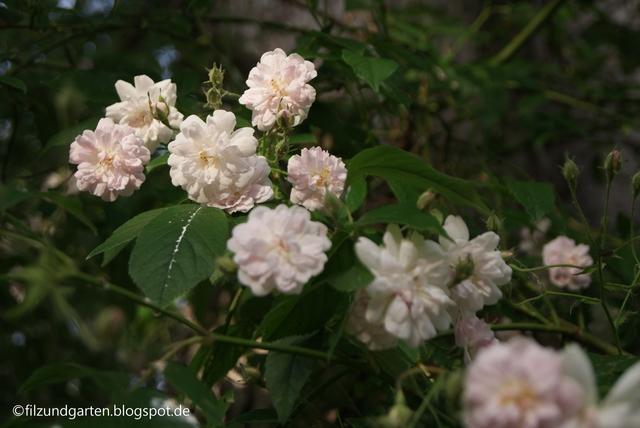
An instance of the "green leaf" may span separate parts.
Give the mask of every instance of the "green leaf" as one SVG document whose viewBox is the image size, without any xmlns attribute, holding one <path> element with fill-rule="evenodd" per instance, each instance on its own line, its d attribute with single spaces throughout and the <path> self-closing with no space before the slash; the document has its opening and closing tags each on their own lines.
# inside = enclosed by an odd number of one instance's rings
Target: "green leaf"
<svg viewBox="0 0 640 428">
<path fill-rule="evenodd" d="M 328 282 L 331 286 L 340 291 L 345 292 L 356 290 L 364 287 L 370 284 L 374 278 L 373 274 L 357 260 L 353 266 L 346 271 L 329 280 Z"/>
<path fill-rule="evenodd" d="M 353 69 L 357 76 L 365 80 L 378 93 L 380 83 L 392 75 L 394 71 L 398 68 L 398 64 L 395 60 L 364 56 L 354 51 L 346 49 L 342 51 L 342 59 Z"/>
<path fill-rule="evenodd" d="M 79 123 L 61 131 L 50 138 L 40 153 L 40 158 L 50 149 L 57 146 L 66 146 L 68 149 L 73 141 L 74 142 L 75 138 L 80 135 L 86 130 L 95 130 L 100 119 L 98 116 Z"/>
<path fill-rule="evenodd" d="M 129 270 L 131 277 L 150 299 L 163 306 L 167 306 L 174 298 L 187 291 L 212 274 L 216 267 L 215 258 L 223 254 L 226 248 L 226 242 L 229 236 L 229 227 L 227 218 L 224 212 L 216 208 L 204 207 L 197 205 L 180 205 L 168 208 L 146 224 L 140 232 L 131 255 Z"/>
<path fill-rule="evenodd" d="M 137 216 L 129 220 L 113 232 L 113 233 L 108 239 L 93 250 L 86 258 L 86 260 L 105 251 L 103 266 L 114 257 L 132 240 L 136 238 L 144 226 L 146 226 L 149 222 L 167 209 L 166 207 L 154 210 L 148 211 Z"/>
<path fill-rule="evenodd" d="M 274 306 L 265 317 L 260 326 L 264 340 L 271 341 L 289 336 L 306 334 L 322 328 L 331 317 L 342 296 L 340 292 L 330 287 L 320 285 L 310 291 L 301 295 L 283 296 L 274 301 Z"/>
<path fill-rule="evenodd" d="M 57 74 L 55 78 L 42 83 L 52 88 L 71 96 L 78 96 L 78 90 L 87 101 L 104 106 L 119 101 L 117 92 L 115 89 L 115 84 L 118 79 L 119 75 L 113 72 L 102 69 L 91 69 L 89 70 L 72 70 Z"/>
<path fill-rule="evenodd" d="M 208 386 L 212 386 L 226 375 L 230 370 L 234 368 L 238 360 L 244 352 L 243 347 L 216 342 L 212 345 L 211 354 L 206 364 L 202 377 L 203 382 Z M 241 323 L 228 326 L 226 333 L 223 325 L 213 330 L 216 333 L 223 334 L 230 337 L 251 338 L 254 329 L 248 327 L 246 323 Z"/>
<path fill-rule="evenodd" d="M 528 182 L 524 182 L 508 179 L 508 185 L 516 198 L 525 208 L 534 221 L 539 221 L 548 213 L 552 211 L 554 207 L 554 192 L 552 186 L 546 183 Z"/>
<path fill-rule="evenodd" d="M 167 153 L 155 158 L 146 165 L 145 170 L 146 174 L 149 174 L 151 171 L 160 166 L 166 165 L 170 154 L 168 151 Z"/>
<path fill-rule="evenodd" d="M 164 369 L 163 374 L 168 382 L 200 408 L 207 419 L 209 426 L 216 427 L 223 426 L 223 420 L 226 412 L 232 401 L 231 397 L 224 396 L 219 402 L 212 390 L 204 385 L 187 367 L 173 361 L 169 361 Z"/>
<path fill-rule="evenodd" d="M 348 418 L 344 420 L 351 425 L 351 428 L 370 428 L 373 426 L 369 420 L 362 418 L 358 419 L 352 418 Z"/>
<path fill-rule="evenodd" d="M 416 206 L 419 197 L 421 193 L 419 190 L 414 187 L 394 180 L 388 179 L 387 182 L 391 188 L 393 192 L 401 203 Z"/>
<path fill-rule="evenodd" d="M 362 54 L 367 48 L 366 44 L 356 40 L 349 38 L 331 35 L 323 32 L 318 31 L 314 31 L 309 34 L 312 36 L 321 39 L 322 45 L 330 48 L 334 47 L 330 45 L 336 45 L 340 47 L 346 48 L 358 54 Z"/>
<path fill-rule="evenodd" d="M 360 226 L 376 223 L 397 223 L 409 225 L 415 230 L 433 232 L 443 236 L 448 236 L 446 232 L 440 223 L 440 221 L 430 214 L 422 212 L 416 206 L 401 204 L 396 204 L 384 205 L 367 212 L 354 223 Z"/>
<path fill-rule="evenodd" d="M 24 82 L 20 79 L 15 77 L 7 76 L 0 76 L 0 83 L 5 84 L 14 88 L 20 90 L 25 94 L 27 93 L 27 88 Z"/>
<path fill-rule="evenodd" d="M 599 391 L 600 397 L 604 397 L 609 390 L 615 383 L 622 373 L 631 366 L 639 361 L 640 361 L 639 357 L 599 355 L 600 354 L 586 353 L 593 364 L 597 379 L 597 383 Z"/>
<path fill-rule="evenodd" d="M 278 422 L 278 416 L 277 412 L 273 409 L 254 409 L 256 410 L 251 410 L 240 415 L 231 421 L 228 425 L 235 424 L 243 424 L 255 422 Z"/>
<path fill-rule="evenodd" d="M 379 146 L 361 151 L 348 163 L 348 174 L 345 187 L 347 187 L 363 176 L 370 174 L 390 179 L 413 186 L 422 191 L 427 190 L 431 188 L 441 194 L 456 205 L 472 207 L 484 214 L 489 215 L 490 211 L 482 201 L 472 185 L 464 180 L 446 175 L 435 170 L 421 158 L 396 147 L 390 146 Z"/>
<path fill-rule="evenodd" d="M 355 212 L 360 206 L 364 201 L 366 197 L 368 188 L 366 180 L 361 179 L 354 182 L 348 190 L 348 193 L 346 199 L 347 207 L 351 213 Z"/>
<path fill-rule="evenodd" d="M 36 195 L 42 198 L 48 199 L 73 215 L 88 227 L 97 235 L 97 229 L 93 223 L 84 215 L 81 202 L 77 198 L 52 192 L 43 192 Z"/>
<path fill-rule="evenodd" d="M 19 389 L 18 394 L 24 393 L 38 386 L 62 382 L 76 378 L 87 377 L 91 377 L 97 381 L 110 395 L 113 398 L 123 396 L 129 383 L 129 378 L 125 373 L 115 372 L 105 372 L 77 364 L 67 363 L 53 364 L 42 367 L 36 370 Z"/>
<path fill-rule="evenodd" d="M 305 134 L 297 134 L 290 137 L 288 141 L 289 144 L 303 144 L 308 143 L 317 144 L 317 142 L 316 138 L 314 134 L 307 133 Z"/>
<path fill-rule="evenodd" d="M 279 420 L 281 424 L 285 424 L 302 389 L 313 369 L 316 361 L 312 358 L 280 352 L 270 351 L 267 357 L 265 367 L 266 386 L 278 415 Z M 306 338 L 290 337 L 279 341 L 277 343 L 288 345 L 295 345 L 299 346 L 304 342 Z"/>
</svg>

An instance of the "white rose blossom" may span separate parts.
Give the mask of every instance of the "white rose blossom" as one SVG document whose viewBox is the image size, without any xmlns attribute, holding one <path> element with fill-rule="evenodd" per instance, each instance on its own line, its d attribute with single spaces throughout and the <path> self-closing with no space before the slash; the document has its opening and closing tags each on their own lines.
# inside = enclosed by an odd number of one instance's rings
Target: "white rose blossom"
<svg viewBox="0 0 640 428">
<path fill-rule="evenodd" d="M 485 305 L 495 304 L 502 296 L 502 291 L 497 287 L 511 282 L 512 270 L 503 260 L 500 251 L 495 250 L 499 243 L 499 236 L 493 232 L 487 232 L 469 241 L 469 231 L 462 217 L 449 215 L 445 221 L 444 228 L 453 241 L 441 236 L 439 240 L 443 250 L 447 253 L 447 259 L 452 269 L 451 278 L 455 277 L 455 269 L 469 260 L 473 263 L 473 270 L 468 277 L 456 284 L 452 284 L 451 290 L 452 298 L 457 304 L 463 316 L 472 316 Z"/>
<path fill-rule="evenodd" d="M 367 320 L 366 313 L 370 297 L 365 287 L 357 290 L 355 297 L 350 309 L 345 327 L 345 331 L 349 334 L 356 336 L 356 338 L 367 346 L 370 350 L 381 350 L 394 348 L 397 344 L 398 338 L 390 333 L 385 329 L 384 324 L 373 324 Z"/>
<path fill-rule="evenodd" d="M 317 147 L 311 149 L 303 148 L 300 155 L 295 155 L 290 158 L 288 164 L 288 180 L 294 185 L 290 196 L 291 202 L 302 205 L 309 210 L 322 210 L 324 202 L 324 198 L 327 191 L 338 197 L 342 194 L 347 174 L 347 170 L 342 160 Z"/>
<path fill-rule="evenodd" d="M 327 236 L 327 227 L 319 222 L 311 221 L 309 211 L 299 206 L 278 205 L 274 210 L 260 205 L 250 212 L 247 222 L 235 226 L 226 247 L 234 253 L 233 259 L 238 266 L 238 280 L 244 285 L 250 287 L 254 295 L 263 296 L 275 289 L 285 294 L 299 294 L 310 278 L 321 273 L 327 260 L 325 252 L 331 248 L 331 242 Z"/>
<path fill-rule="evenodd" d="M 70 147 L 69 163 L 78 164 L 78 169 L 75 175 L 77 182 L 77 188 L 81 191 L 88 191 L 106 201 L 115 201 L 119 195 L 129 196 L 142 185 L 145 179 L 144 172 L 144 166 L 150 161 L 150 152 L 143 144 L 142 140 L 135 135 L 134 129 L 128 126 L 115 124 L 110 118 L 103 118 L 99 122 L 95 131 L 87 130 L 77 137 Z"/>
<path fill-rule="evenodd" d="M 389 225 L 383 239 L 384 244 L 380 247 L 365 237 L 360 237 L 355 246 L 356 253 L 363 264 L 369 268 L 376 278 L 366 287 L 370 297 L 365 314 L 366 320 L 374 326 L 384 325 L 385 330 L 394 336 L 406 342 L 409 347 L 416 348 L 424 341 L 432 338 L 440 331 L 448 329 L 452 320 L 447 308 L 454 305 L 446 286 L 448 271 L 443 263 L 444 255 L 436 242 L 426 240 L 416 232 L 408 239 L 404 239 L 398 225 Z"/>
<path fill-rule="evenodd" d="M 545 266 L 560 264 L 567 264 L 585 267 L 593 264 L 593 260 L 589 254 L 589 246 L 582 244 L 576 245 L 575 241 L 565 236 L 559 236 L 545 245 L 542 252 L 543 262 Z M 554 267 L 549 269 L 550 282 L 559 287 L 566 287 L 573 291 L 577 291 L 590 285 L 591 281 L 591 274 L 581 274 L 582 269 L 578 267 Z"/>
<path fill-rule="evenodd" d="M 560 426 L 560 428 L 637 428 L 640 424 L 640 363 L 637 362 L 623 373 L 615 383 L 602 401 L 598 404 L 598 394 L 595 374 L 591 362 L 581 347 L 575 344 L 570 344 L 561 352 L 564 374 L 580 384 L 582 392 L 581 408 L 574 416 Z"/>
<path fill-rule="evenodd" d="M 257 203 L 269 201 L 273 196 L 272 184 L 269 178 L 270 169 L 264 157 L 255 155 L 258 142 L 253 135 L 254 129 L 246 127 L 234 130 L 236 119 L 234 113 L 218 110 L 204 120 L 194 115 L 190 116 L 181 124 L 179 133 L 174 141 L 169 144 L 168 148 L 171 153 L 167 162 L 171 166 L 170 175 L 175 186 L 180 186 L 186 190 L 190 199 L 202 204 L 223 209 L 231 213 L 237 211 L 247 212 Z"/>
<path fill-rule="evenodd" d="M 464 378 L 463 405 L 463 421 L 466 428 L 638 428 L 640 419 L 640 363 L 636 362 L 620 376 L 603 400 L 599 404 L 596 377 L 591 362 L 581 347 L 575 344 L 570 344 L 560 352 L 545 348 L 528 338 L 517 337 L 506 343 L 498 343 L 482 350 L 468 368 Z"/>
<path fill-rule="evenodd" d="M 279 116 L 286 118 L 293 118 L 293 126 L 298 125 L 306 118 L 310 107 L 315 99 L 316 93 L 314 88 L 306 82 L 316 77 L 317 73 L 313 64 L 295 53 L 288 56 L 282 49 L 277 49 L 264 53 L 256 67 L 251 70 L 246 84 L 249 87 L 239 99 L 239 103 L 244 105 L 252 111 L 252 125 L 263 131 L 271 130 Z"/>
<path fill-rule="evenodd" d="M 115 86 L 121 101 L 106 107 L 106 117 L 112 118 L 116 123 L 128 125 L 135 129 L 136 135 L 143 139 L 145 145 L 153 154 L 160 142 L 167 143 L 175 136 L 176 132 L 165 125 L 160 121 L 153 118 L 151 109 L 160 109 L 166 114 L 168 123 L 174 128 L 178 128 L 182 122 L 183 116 L 175 107 L 176 97 L 176 84 L 167 79 L 156 83 L 146 75 L 134 76 L 134 85 L 118 79 Z M 164 102 L 160 101 L 159 97 L 163 98 Z"/>
<path fill-rule="evenodd" d="M 462 397 L 464 425 L 468 428 L 557 428 L 579 412 L 583 401 L 583 392 L 579 383 L 563 373 L 563 361 L 560 355 L 552 349 L 544 348 L 532 340 L 526 338 L 516 337 L 508 342 L 495 344 L 481 350 L 475 359 L 469 366 L 464 379 L 464 388 Z"/>
<path fill-rule="evenodd" d="M 454 331 L 456 344 L 464 350 L 464 360 L 465 364 L 469 365 L 480 349 L 498 343 L 494 333 L 485 321 L 475 316 L 472 317 L 459 317 L 456 321 Z"/>
</svg>

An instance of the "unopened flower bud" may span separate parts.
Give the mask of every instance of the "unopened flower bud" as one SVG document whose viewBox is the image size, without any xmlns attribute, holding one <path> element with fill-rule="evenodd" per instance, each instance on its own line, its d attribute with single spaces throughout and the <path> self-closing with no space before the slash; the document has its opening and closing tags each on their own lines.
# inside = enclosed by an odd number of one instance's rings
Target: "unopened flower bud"
<svg viewBox="0 0 640 428">
<path fill-rule="evenodd" d="M 436 195 L 431 189 L 429 189 L 420 195 L 417 201 L 417 205 L 418 209 L 422 210 L 429 206 L 435 199 Z"/>
<path fill-rule="evenodd" d="M 215 110 L 219 109 L 222 103 L 222 99 L 226 92 L 223 88 L 224 72 L 221 66 L 217 66 L 214 62 L 212 69 L 208 70 L 209 72 L 209 81 L 204 83 L 210 83 L 212 87 L 205 91 L 205 93 L 207 100 L 207 104 L 204 106 L 211 108 Z"/>
<path fill-rule="evenodd" d="M 569 155 L 565 155 L 566 159 L 562 171 L 564 177 L 567 181 L 571 189 L 575 189 L 577 183 L 577 179 L 580 173 L 578 168 L 574 161 L 567 156 Z"/>
<path fill-rule="evenodd" d="M 491 232 L 499 233 L 502 227 L 502 222 L 495 213 L 493 211 L 487 220 L 486 225 L 488 231 L 493 231 Z"/>
<path fill-rule="evenodd" d="M 256 368 L 242 364 L 240 364 L 241 374 L 244 381 L 248 384 L 253 384 L 258 385 L 264 387 L 264 381 L 262 373 Z"/>
<path fill-rule="evenodd" d="M 288 152 L 289 148 L 288 142 L 286 138 L 281 139 L 276 145 L 275 149 L 275 153 L 276 159 L 280 159 L 282 155 L 283 155 Z"/>
<path fill-rule="evenodd" d="M 342 206 L 342 204 L 336 195 L 329 191 L 326 191 L 323 202 L 323 207 L 333 218 L 337 219 L 339 216 L 340 209 Z"/>
<path fill-rule="evenodd" d="M 615 176 L 621 169 L 622 163 L 622 156 L 618 150 L 614 150 L 607 155 L 604 162 L 604 166 L 608 176 L 611 177 Z"/>
<path fill-rule="evenodd" d="M 467 279 L 473 275 L 475 268 L 475 264 L 471 255 L 472 254 L 467 254 L 466 259 L 462 260 L 458 264 L 455 269 L 455 276 L 450 286 L 452 287 Z"/>
<path fill-rule="evenodd" d="M 225 73 L 221 66 L 219 66 L 215 63 L 214 62 L 212 69 L 209 69 L 209 82 L 213 85 L 221 88 L 224 78 L 224 73 Z"/>
<path fill-rule="evenodd" d="M 513 251 L 502 251 L 501 254 L 501 258 L 506 262 L 508 262 L 512 260 L 514 256 L 514 255 Z"/>
<path fill-rule="evenodd" d="M 402 390 L 399 390 L 396 396 L 395 405 L 392 407 L 387 415 L 380 417 L 376 419 L 376 426 L 383 428 L 404 428 L 410 423 L 414 412 L 407 406 Z"/>
<path fill-rule="evenodd" d="M 230 257 L 227 256 L 217 257 L 216 262 L 217 266 L 223 274 L 234 275 L 238 268 L 236 264 Z"/>
<path fill-rule="evenodd" d="M 640 193 L 640 172 L 637 172 L 632 178 L 632 184 L 634 196 L 638 196 Z"/>
</svg>

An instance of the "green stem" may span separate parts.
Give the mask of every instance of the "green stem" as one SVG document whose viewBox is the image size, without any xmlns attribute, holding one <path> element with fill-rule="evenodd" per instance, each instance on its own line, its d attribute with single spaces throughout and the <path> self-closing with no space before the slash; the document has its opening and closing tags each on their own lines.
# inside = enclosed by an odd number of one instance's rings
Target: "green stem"
<svg viewBox="0 0 640 428">
<path fill-rule="evenodd" d="M 557 8 L 564 0 L 551 0 L 546 6 L 542 8 L 534 18 L 517 34 L 515 38 L 510 41 L 495 57 L 490 60 L 490 63 L 493 67 L 499 65 L 509 60 L 522 46 L 552 15 Z"/>
<path fill-rule="evenodd" d="M 612 182 L 614 177 L 607 174 L 607 183 L 605 201 L 604 213 L 602 223 L 601 244 L 600 248 L 604 249 L 606 242 L 607 231 L 609 218 L 609 207 L 610 193 Z"/>
<path fill-rule="evenodd" d="M 445 378 L 445 376 L 440 376 L 434 385 L 433 384 L 419 406 L 416 410 L 411 421 L 407 426 L 414 428 L 418 423 L 420 418 L 429 405 L 434 396 L 443 389 Z"/>
<path fill-rule="evenodd" d="M 627 242 L 631 242 L 636 239 L 635 234 L 635 206 L 637 198 L 637 195 L 635 195 L 635 192 L 632 188 L 633 197 L 631 209 L 631 217 L 630 228 L 631 240 Z M 635 248 L 635 244 L 630 247 L 635 261 L 637 266 L 640 262 L 637 256 Z M 616 249 L 614 252 L 618 250 Z M 625 245 L 627 244 L 622 244 Z"/>
<path fill-rule="evenodd" d="M 526 273 L 526 272 L 530 272 L 548 269 L 558 267 L 566 267 L 582 269 L 582 270 L 593 266 L 582 266 L 567 264 L 561 264 L 547 265 L 530 268 L 521 268 L 513 264 L 508 264 L 514 271 Z"/>
<path fill-rule="evenodd" d="M 574 185 L 569 186 L 571 193 L 573 203 L 578 212 L 588 237 L 596 252 L 596 264 L 598 267 L 599 286 L 600 302 L 602 306 L 612 330 L 615 338 L 616 346 L 618 350 L 618 354 L 622 355 L 623 351 L 621 346 L 618 332 L 605 300 L 604 292 L 605 290 L 603 272 L 602 255 L 600 249 L 597 245 L 590 231 L 590 227 L 578 202 Z"/>
<path fill-rule="evenodd" d="M 290 416 L 289 420 L 293 421 L 298 414 L 304 409 L 304 405 L 306 402 L 310 402 L 328 387 L 333 385 L 341 378 L 352 371 L 352 368 L 347 367 L 342 369 L 331 375 L 324 380 L 307 395 L 304 399 L 293 411 Z"/>
<path fill-rule="evenodd" d="M 101 280 L 80 272 L 75 272 L 77 273 L 70 274 L 69 277 L 80 279 L 109 291 L 112 291 L 125 297 L 141 305 L 146 306 L 164 315 L 177 321 L 190 328 L 199 334 L 204 335 L 208 335 L 210 332 L 203 327 L 190 321 L 178 313 L 164 308 L 154 303 L 147 298 L 144 298 L 139 295 L 124 288 Z"/>
</svg>

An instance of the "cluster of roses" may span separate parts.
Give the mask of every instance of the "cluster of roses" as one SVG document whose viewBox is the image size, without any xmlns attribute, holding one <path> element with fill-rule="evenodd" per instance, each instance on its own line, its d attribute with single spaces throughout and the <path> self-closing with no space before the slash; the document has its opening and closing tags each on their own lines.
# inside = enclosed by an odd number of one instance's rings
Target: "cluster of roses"
<svg viewBox="0 0 640 428">
<path fill-rule="evenodd" d="M 597 404 L 595 376 L 587 357 L 577 345 L 570 345 L 560 353 L 543 347 L 528 339 L 517 337 L 506 343 L 499 343 L 488 325 L 475 314 L 486 305 L 496 304 L 503 295 L 499 287 L 511 282 L 512 271 L 498 250 L 499 236 L 490 231 L 470 240 L 469 231 L 461 217 L 448 216 L 443 226 L 448 236 L 433 242 L 414 232 L 405 238 L 397 225 L 389 225 L 380 246 L 361 236 L 354 247 L 359 260 L 375 275 L 372 283 L 357 291 L 347 321 L 346 330 L 373 350 L 393 348 L 399 340 L 414 348 L 455 324 L 456 343 L 463 348 L 467 369 L 463 394 L 464 422 L 468 428 L 603 427 L 635 427 L 640 415 L 634 403 L 640 401 L 640 363 L 625 373 L 601 404 Z M 246 222 L 234 227 L 227 245 L 238 267 L 238 280 L 260 297 L 274 290 L 287 294 L 299 294 L 309 279 L 323 271 L 331 245 L 326 225 L 311 220 L 310 211 L 324 209 L 326 194 L 342 195 L 347 172 L 343 162 L 320 148 L 305 149 L 289 159 L 287 171 L 292 187 L 290 201 L 304 206 L 253 207 L 274 197 L 267 158 L 256 154 L 259 143 L 252 128 L 235 129 L 236 119 L 233 113 L 218 109 L 204 121 L 196 115 L 184 119 L 176 108 L 176 85 L 169 80 L 154 83 L 148 76 L 136 76 L 133 85 L 119 80 L 115 86 L 122 102 L 108 106 L 95 131 L 87 130 L 71 144 L 70 162 L 78 165 L 77 186 L 109 201 L 132 194 L 144 182 L 144 168 L 160 143 L 167 144 L 172 184 L 182 187 L 193 201 L 230 212 L 251 211 Z M 316 92 L 307 82 L 317 76 L 313 64 L 294 54 L 287 56 L 281 49 L 265 53 L 246 81 L 249 88 L 238 100 L 252 110 L 252 125 L 269 132 L 280 121 L 294 127 L 306 118 Z M 588 286 L 591 279 L 579 267 L 593 264 L 588 247 L 561 236 L 546 244 L 542 252 L 544 265 L 566 264 L 549 269 L 551 283 L 575 290 Z"/>
<path fill-rule="evenodd" d="M 384 349 L 396 346 L 398 338 L 404 341 L 411 347 L 416 347 L 449 328 L 456 317 L 475 318 L 475 313 L 486 305 L 494 304 L 503 296 L 499 287 L 511 281 L 512 270 L 503 260 L 501 252 L 496 250 L 500 238 L 493 232 L 487 232 L 470 240 L 467 226 L 460 216 L 448 216 L 443 226 L 450 238 L 440 237 L 439 243 L 426 239 L 416 232 L 404 239 L 397 225 L 390 225 L 383 237 L 383 244 L 379 247 L 367 238 L 360 237 L 355 248 L 359 258 L 375 276 L 374 281 L 365 288 L 358 291 L 346 328 L 349 333 L 353 334 L 371 349 Z"/>
<path fill-rule="evenodd" d="M 185 189 L 190 199 L 205 205 L 220 208 L 230 213 L 238 211 L 247 212 L 256 204 L 270 200 L 274 194 L 269 175 L 271 170 L 264 156 L 255 155 L 259 142 L 254 136 L 254 129 L 246 127 L 235 130 L 236 119 L 233 113 L 218 109 L 204 121 L 195 114 L 186 118 L 176 109 L 176 85 L 168 79 L 155 83 L 148 76 L 135 76 L 134 85 L 123 81 L 116 82 L 116 89 L 122 101 L 107 107 L 106 118 L 100 120 L 95 131 L 87 130 L 72 143 L 70 150 L 70 162 L 78 165 L 76 177 L 79 190 L 86 190 L 108 201 L 114 201 L 120 195 L 129 196 L 145 181 L 144 168 L 160 143 L 168 144 L 170 172 L 173 184 Z M 249 88 L 238 100 L 252 110 L 252 124 L 262 131 L 268 131 L 274 127 L 278 118 L 283 118 L 293 127 L 305 119 L 315 98 L 315 90 L 307 82 L 316 76 L 314 65 L 295 54 L 288 56 L 280 48 L 263 55 L 256 67 L 251 70 L 247 83 Z M 338 196 L 342 193 L 346 172 L 344 165 L 339 159 L 316 147 L 291 158 L 289 162 L 289 178 L 293 185 L 291 200 L 312 209 L 321 209 L 324 195 L 328 190 Z"/>
</svg>

